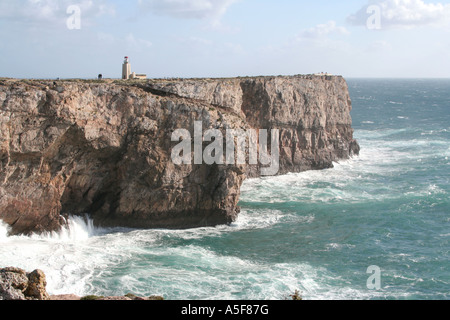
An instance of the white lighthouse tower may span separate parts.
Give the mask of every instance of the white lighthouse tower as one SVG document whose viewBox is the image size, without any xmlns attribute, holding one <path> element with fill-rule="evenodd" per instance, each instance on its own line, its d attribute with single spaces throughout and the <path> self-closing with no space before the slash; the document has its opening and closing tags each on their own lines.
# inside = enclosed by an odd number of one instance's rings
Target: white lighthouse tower
<svg viewBox="0 0 450 320">
<path fill-rule="evenodd" d="M 122 79 L 127 80 L 130 78 L 131 72 L 131 66 L 129 62 L 129 58 L 127 57 L 125 57 L 122 69 Z"/>
</svg>

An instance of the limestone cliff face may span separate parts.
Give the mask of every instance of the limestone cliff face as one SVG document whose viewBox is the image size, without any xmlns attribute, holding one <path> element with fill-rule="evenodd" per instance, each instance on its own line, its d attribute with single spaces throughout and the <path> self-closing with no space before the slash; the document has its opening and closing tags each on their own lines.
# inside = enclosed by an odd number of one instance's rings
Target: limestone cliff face
<svg viewBox="0 0 450 320">
<path fill-rule="evenodd" d="M 13 234 L 58 230 L 65 222 L 64 215 L 89 214 L 97 225 L 142 228 L 184 228 L 219 225 L 231 222 L 237 217 L 240 188 L 245 178 L 258 176 L 260 166 L 203 164 L 175 165 L 171 158 L 171 152 L 176 143 L 172 141 L 172 133 L 179 128 L 194 132 L 194 121 L 202 121 L 203 129 L 280 129 L 280 174 L 332 167 L 332 162 L 359 153 L 359 146 L 353 138 L 350 113 L 351 103 L 346 83 L 343 77 L 293 76 L 222 79 L 124 81 L 61 81 L 55 85 L 49 81 L 0 80 L 0 218 L 11 226 Z"/>
</svg>

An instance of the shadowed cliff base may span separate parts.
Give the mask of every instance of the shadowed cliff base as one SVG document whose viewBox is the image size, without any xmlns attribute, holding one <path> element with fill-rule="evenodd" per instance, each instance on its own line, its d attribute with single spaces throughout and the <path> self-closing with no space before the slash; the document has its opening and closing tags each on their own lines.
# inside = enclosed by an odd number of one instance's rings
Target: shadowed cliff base
<svg viewBox="0 0 450 320">
<path fill-rule="evenodd" d="M 193 133 L 195 121 L 201 121 L 203 130 L 216 129 L 224 133 L 229 129 L 252 130 L 279 130 L 279 174 L 331 168 L 334 162 L 359 154 L 359 144 L 354 140 L 350 113 L 351 102 L 346 81 L 340 76 L 306 76 L 257 77 L 214 79 L 110 80 L 67 80 L 63 81 L 0 79 L 0 218 L 11 226 L 11 234 L 28 234 L 33 232 L 58 231 L 65 222 L 64 215 L 90 215 L 97 226 L 117 226 L 137 228 L 186 228 L 221 225 L 234 221 L 239 213 L 238 204 L 242 182 L 248 177 L 260 177 L 262 165 L 236 164 L 201 164 L 175 165 L 170 154 L 177 142 L 172 142 L 173 131 L 183 128 Z"/>
</svg>

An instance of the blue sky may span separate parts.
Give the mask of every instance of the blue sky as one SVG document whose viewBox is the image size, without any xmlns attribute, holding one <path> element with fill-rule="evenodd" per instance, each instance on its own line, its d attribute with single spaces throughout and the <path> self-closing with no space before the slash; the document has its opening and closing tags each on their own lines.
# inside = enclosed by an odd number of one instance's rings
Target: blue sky
<svg viewBox="0 0 450 320">
<path fill-rule="evenodd" d="M 291 0 L 84 0 L 0 0 L 0 77 L 31 78 L 94 78 L 100 73 L 109 78 L 120 78 L 123 56 L 130 56 L 133 71 L 146 74 L 151 78 L 174 77 L 224 77 L 270 75 L 286 75 L 325 72 L 351 77 L 450 77 L 450 0 L 433 1 L 419 0 L 319 0 L 313 1 Z M 67 10 L 75 6 L 79 11 Z"/>
</svg>

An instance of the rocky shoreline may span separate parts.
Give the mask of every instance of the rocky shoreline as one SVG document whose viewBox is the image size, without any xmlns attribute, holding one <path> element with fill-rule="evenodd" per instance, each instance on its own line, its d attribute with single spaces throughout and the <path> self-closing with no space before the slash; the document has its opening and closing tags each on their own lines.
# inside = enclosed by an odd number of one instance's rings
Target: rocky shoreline
<svg viewBox="0 0 450 320">
<path fill-rule="evenodd" d="M 68 294 L 50 295 L 46 290 L 46 277 L 43 271 L 38 269 L 31 272 L 27 272 L 22 269 L 14 267 L 0 268 L 0 301 L 164 301 L 164 297 L 157 295 L 146 297 L 139 296 L 129 293 L 123 296 L 102 296 L 90 295 L 82 297 L 74 294 Z M 295 301 L 303 299 L 299 291 L 297 290 L 292 294 L 286 298 Z"/>
<path fill-rule="evenodd" d="M 100 296 L 93 296 L 93 295 L 82 297 L 73 294 L 51 295 L 46 291 L 46 277 L 43 271 L 38 269 L 31 272 L 27 272 L 23 269 L 12 267 L 0 269 L 0 300 L 11 300 L 15 301 L 20 300 L 57 301 L 71 301 L 94 300 L 137 301 L 151 301 L 164 300 L 164 298 L 160 296 L 140 297 L 130 293 L 123 296 L 112 296 L 108 297 Z"/>
</svg>

